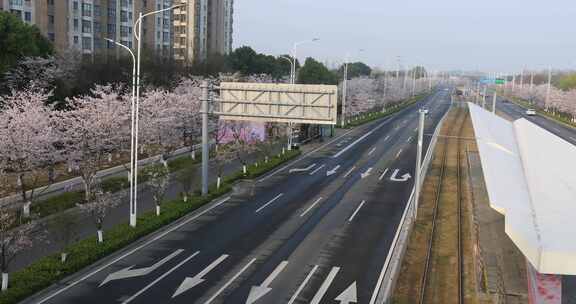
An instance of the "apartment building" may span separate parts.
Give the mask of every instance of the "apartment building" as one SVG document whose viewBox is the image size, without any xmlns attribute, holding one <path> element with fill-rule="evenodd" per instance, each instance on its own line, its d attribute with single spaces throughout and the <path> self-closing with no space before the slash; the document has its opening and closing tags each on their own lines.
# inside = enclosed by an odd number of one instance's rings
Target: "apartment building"
<svg viewBox="0 0 576 304">
<path fill-rule="evenodd" d="M 171 57 L 187 63 L 206 59 L 210 53 L 226 54 L 230 52 L 232 44 L 233 0 L 0 0 L 0 10 L 9 11 L 21 18 L 24 22 L 37 25 L 43 34 L 54 43 L 58 51 L 73 48 L 80 50 L 84 55 L 111 55 L 120 56 L 126 52 L 105 38 L 120 42 L 130 48 L 135 48 L 136 44 L 133 33 L 134 23 L 140 14 L 171 7 L 180 4 L 184 6 L 145 17 L 142 26 L 142 44 L 144 49 L 151 50 L 164 57 Z"/>
</svg>

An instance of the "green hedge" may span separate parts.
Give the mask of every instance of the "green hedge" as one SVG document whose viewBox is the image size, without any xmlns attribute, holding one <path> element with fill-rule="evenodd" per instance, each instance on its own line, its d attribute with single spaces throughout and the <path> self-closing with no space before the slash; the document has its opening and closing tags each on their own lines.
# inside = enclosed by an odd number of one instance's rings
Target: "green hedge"
<svg viewBox="0 0 576 304">
<path fill-rule="evenodd" d="M 126 223 L 120 224 L 104 232 L 104 244 L 98 244 L 96 236 L 86 238 L 67 247 L 65 251 L 69 256 L 66 263 L 60 263 L 60 254 L 54 254 L 41 259 L 21 270 L 12 274 L 9 289 L 4 292 L 0 293 L 0 304 L 15 304 L 68 276 L 88 266 L 143 237 L 177 220 L 213 200 L 231 191 L 233 182 L 244 177 L 241 171 L 224 178 L 224 182 L 218 190 L 212 184 L 207 198 L 196 195 L 189 198 L 187 202 L 180 200 L 175 200 L 164 203 L 161 215 L 156 217 L 155 211 L 145 212 L 138 219 L 138 224 L 136 228 L 132 228 Z M 300 155 L 300 150 L 293 150 L 280 157 L 274 157 L 266 164 L 257 166 L 249 165 L 247 178 L 259 176 Z"/>
</svg>

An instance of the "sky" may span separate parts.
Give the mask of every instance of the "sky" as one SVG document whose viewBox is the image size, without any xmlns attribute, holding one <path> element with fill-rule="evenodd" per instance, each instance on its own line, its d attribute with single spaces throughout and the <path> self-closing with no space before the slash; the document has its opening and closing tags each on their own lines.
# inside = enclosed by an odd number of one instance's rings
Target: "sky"
<svg viewBox="0 0 576 304">
<path fill-rule="evenodd" d="M 317 42 L 300 44 L 297 54 L 300 60 L 310 56 L 332 65 L 342 62 L 348 54 L 351 61 L 362 61 L 374 67 L 384 68 L 395 68 L 399 63 L 403 66 L 423 65 L 432 70 L 480 70 L 488 72 L 510 73 L 524 69 L 576 69 L 576 0 L 334 0 L 235 0 L 234 5 L 234 48 L 247 45 L 262 53 L 276 55 L 290 53 L 294 42 L 320 38 Z"/>
</svg>

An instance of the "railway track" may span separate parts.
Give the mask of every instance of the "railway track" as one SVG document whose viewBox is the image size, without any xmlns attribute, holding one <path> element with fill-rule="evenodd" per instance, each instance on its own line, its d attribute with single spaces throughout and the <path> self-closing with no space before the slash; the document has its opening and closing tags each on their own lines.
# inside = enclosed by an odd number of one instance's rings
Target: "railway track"
<svg viewBox="0 0 576 304">
<path fill-rule="evenodd" d="M 435 294 L 438 280 L 434 281 L 434 276 L 441 276 L 441 272 L 435 273 L 436 264 L 448 255 L 456 257 L 457 274 L 455 280 L 448 276 L 437 278 L 445 283 L 450 289 L 457 286 L 454 302 L 450 299 L 450 303 L 464 304 L 464 293 L 462 231 L 462 191 L 461 168 L 461 135 L 467 112 L 465 108 L 456 108 L 451 121 L 449 135 L 438 139 L 443 141 L 443 145 L 439 177 L 435 190 L 430 237 L 428 242 L 423 274 L 421 278 L 419 304 L 432 303 L 440 303 Z M 456 227 L 456 233 L 445 233 L 451 223 Z M 449 161 L 455 159 L 457 165 L 449 166 Z M 455 199 L 455 204 L 450 203 Z"/>
</svg>

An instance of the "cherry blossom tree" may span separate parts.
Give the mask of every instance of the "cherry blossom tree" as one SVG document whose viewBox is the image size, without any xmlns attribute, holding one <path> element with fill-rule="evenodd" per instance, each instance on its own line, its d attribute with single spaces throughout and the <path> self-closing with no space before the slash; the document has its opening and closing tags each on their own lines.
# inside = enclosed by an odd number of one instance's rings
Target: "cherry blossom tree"
<svg viewBox="0 0 576 304">
<path fill-rule="evenodd" d="M 65 145 L 66 158 L 70 167 L 78 172 L 83 181 L 85 188 L 85 200 L 88 204 L 93 196 L 92 188 L 95 184 L 98 170 L 103 168 L 108 159 L 110 153 L 119 149 L 123 143 L 130 140 L 125 136 L 129 131 L 129 110 L 128 103 L 122 97 L 117 90 L 110 86 L 97 86 L 89 95 L 77 97 L 68 100 L 71 110 L 61 112 L 58 118 L 64 131 L 63 138 Z"/>
<path fill-rule="evenodd" d="M 241 162 L 243 174 L 247 175 L 247 160 L 248 154 L 254 151 L 253 138 L 253 134 L 249 127 L 248 123 L 244 121 L 233 121 L 229 123 L 229 127 L 231 134 L 233 138 L 233 142 L 231 143 L 234 147 L 235 154 L 237 159 Z"/>
<path fill-rule="evenodd" d="M 105 219 L 109 213 L 111 209 L 119 205 L 120 201 L 117 197 L 108 192 L 103 191 L 100 186 L 100 183 L 97 183 L 91 190 L 90 196 L 86 203 L 81 204 L 77 204 L 80 210 L 89 215 L 92 219 L 97 230 L 98 243 L 103 243 L 103 227 Z"/>
<path fill-rule="evenodd" d="M 146 170 L 146 174 L 148 177 L 148 187 L 151 191 L 153 200 L 156 206 L 156 215 L 159 216 L 161 211 L 161 205 L 164 199 L 169 183 L 169 169 L 165 166 L 162 165 L 158 166 L 154 166 Z"/>
<path fill-rule="evenodd" d="M 201 119 L 200 115 L 201 105 L 201 78 L 182 78 L 177 86 L 173 91 L 172 97 L 175 104 L 174 106 L 180 110 L 175 112 L 176 123 L 181 130 L 184 141 L 191 148 L 191 156 L 194 160 L 196 157 L 196 152 L 194 148 L 195 140 L 201 132 Z"/>
<path fill-rule="evenodd" d="M 61 139 L 61 133 L 57 125 L 58 121 L 51 106 L 45 105 L 50 95 L 40 88 L 32 87 L 26 90 L 14 91 L 8 96 L 0 97 L 0 101 L 5 107 L 0 114 L 0 156 L 5 170 L 12 172 L 16 175 L 16 186 L 24 203 L 24 215 L 29 217 L 30 207 L 38 196 L 35 189 L 45 182 L 42 178 L 46 176 L 46 171 L 53 170 L 54 165 L 61 160 L 61 154 L 57 146 Z M 51 182 L 54 178 L 49 178 L 47 182 Z"/>
<path fill-rule="evenodd" d="M 6 207 L 0 207 L 0 270 L 2 273 L 2 277 L 1 290 L 4 291 L 8 288 L 9 277 L 8 273 L 10 264 L 15 257 L 16 256 L 23 251 L 32 247 L 35 242 L 40 242 L 44 240 L 43 230 L 40 229 L 36 221 L 21 222 L 20 218 L 13 212 Z"/>
</svg>

